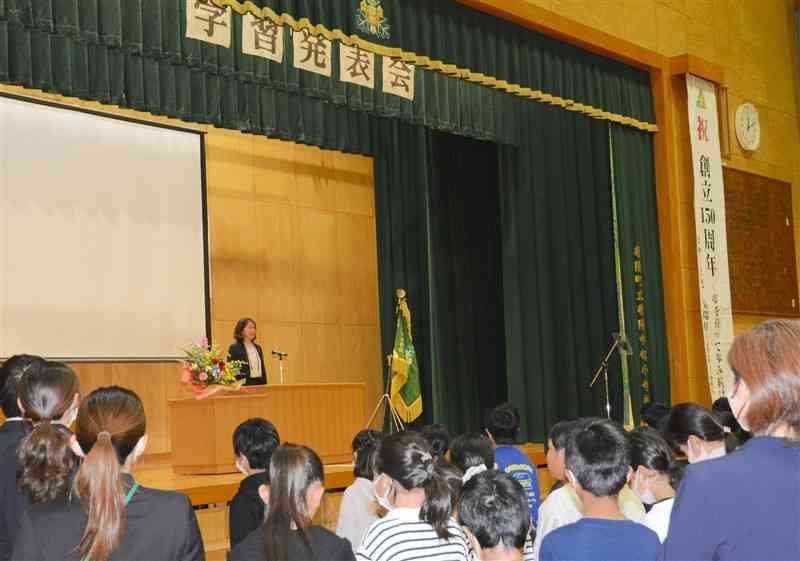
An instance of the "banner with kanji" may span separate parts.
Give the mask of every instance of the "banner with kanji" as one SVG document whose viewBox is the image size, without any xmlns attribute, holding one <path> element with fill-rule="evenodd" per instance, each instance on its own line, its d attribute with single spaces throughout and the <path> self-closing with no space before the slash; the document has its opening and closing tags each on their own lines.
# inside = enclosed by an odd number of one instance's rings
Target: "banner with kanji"
<svg viewBox="0 0 800 561">
<path fill-rule="evenodd" d="M 725 214 L 725 196 L 722 169 L 716 93 L 714 84 L 696 76 L 687 75 L 688 113 L 692 152 L 692 162 L 695 190 L 694 202 L 701 319 L 702 323 L 709 384 L 712 400 L 727 395 L 731 379 L 727 362 L 727 354 L 733 339 L 733 327 Z"/>
</svg>

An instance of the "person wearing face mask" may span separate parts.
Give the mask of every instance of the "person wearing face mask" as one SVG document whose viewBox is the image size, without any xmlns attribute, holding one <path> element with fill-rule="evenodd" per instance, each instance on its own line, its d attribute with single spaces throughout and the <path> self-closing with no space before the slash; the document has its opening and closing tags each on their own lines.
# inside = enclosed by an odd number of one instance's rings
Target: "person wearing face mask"
<svg viewBox="0 0 800 561">
<path fill-rule="evenodd" d="M 230 551 L 229 560 L 235 561 L 354 561 L 355 557 L 349 542 L 321 526 L 312 525 L 312 521 L 320 506 L 324 492 L 324 475 L 322 463 L 318 455 L 311 449 L 303 446 L 284 444 L 275 450 L 270 463 L 270 475 L 271 487 L 268 497 L 264 496 L 269 513 L 262 527 L 255 530 Z"/>
<path fill-rule="evenodd" d="M 643 503 L 651 507 L 644 520 L 645 526 L 655 531 L 662 543 L 666 537 L 676 489 L 683 471 L 681 466 L 676 462 L 672 449 L 658 431 L 648 427 L 642 427 L 629 434 L 631 445 L 631 488 Z"/>
<path fill-rule="evenodd" d="M 32 504 L 47 502 L 67 495 L 77 459 L 69 448 L 70 427 L 74 422 L 80 400 L 78 379 L 73 371 L 61 362 L 34 361 L 17 383 L 17 401 L 25 426 L 26 435 L 20 442 L 16 450 L 7 450 L 0 458 L 0 561 L 5 561 L 10 558 L 14 542 L 19 530 L 22 513 Z"/>
<path fill-rule="evenodd" d="M 277 429 L 270 421 L 260 418 L 254 418 L 243 422 L 235 430 L 233 436 L 233 445 L 237 469 L 246 476 L 240 483 L 240 487 L 229 506 L 229 535 L 232 548 L 251 532 L 262 525 L 265 515 L 265 508 L 262 495 L 269 492 L 269 467 L 272 454 L 280 444 L 280 438 Z"/>
<path fill-rule="evenodd" d="M 70 447 L 82 460 L 69 493 L 57 497 L 50 502 L 33 505 L 23 516 L 18 539 L 15 543 L 12 561 L 63 561 L 79 559 L 85 561 L 147 561 L 151 560 L 204 561 L 204 551 L 196 517 L 188 497 L 177 492 L 157 490 L 140 486 L 131 475 L 132 469 L 144 453 L 147 444 L 146 421 L 143 403 L 135 393 L 125 388 L 110 386 L 96 389 L 82 402 L 78 414 L 75 434 L 70 438 Z"/>
<path fill-rule="evenodd" d="M 667 438 L 676 444 L 686 456 L 690 464 L 721 457 L 737 447 L 736 439 L 713 413 L 701 405 L 694 403 L 682 403 L 672 408 L 664 427 L 664 433 Z"/>
<path fill-rule="evenodd" d="M 668 536 L 664 545 L 663 558 L 668 561 L 705 559 L 746 561 L 755 560 L 770 561 L 800 559 L 800 535 L 797 530 L 800 517 L 800 381 L 800 322 L 793 320 L 774 320 L 762 323 L 734 340 L 727 357 L 733 374 L 728 397 L 732 410 L 742 428 L 752 433 L 753 437 L 734 453 L 717 460 L 689 466 L 684 474 L 673 509 Z"/>
<path fill-rule="evenodd" d="M 384 438 L 377 452 L 374 469 L 375 473 L 373 488 L 379 504 L 388 510 L 388 515 L 373 523 L 365 535 L 357 552 L 357 560 L 362 561 L 404 561 L 426 559 L 439 559 L 443 561 L 469 561 L 470 555 L 466 536 L 456 521 L 452 519 L 453 498 L 449 487 L 426 439 L 411 430 L 390 435 Z"/>
<path fill-rule="evenodd" d="M 363 429 L 355 436 L 352 442 L 355 481 L 344 491 L 341 503 L 336 534 L 347 539 L 355 552 L 361 543 L 363 535 L 372 524 L 379 518 L 376 498 L 372 490 L 373 468 L 374 456 L 383 436 L 381 432 L 368 429 Z"/>
</svg>

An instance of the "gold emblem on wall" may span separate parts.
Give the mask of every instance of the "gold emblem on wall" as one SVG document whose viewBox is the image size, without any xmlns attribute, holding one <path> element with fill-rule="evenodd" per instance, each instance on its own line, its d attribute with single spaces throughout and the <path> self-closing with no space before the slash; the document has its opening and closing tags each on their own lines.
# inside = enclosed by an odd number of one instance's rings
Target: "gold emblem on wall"
<svg viewBox="0 0 800 561">
<path fill-rule="evenodd" d="M 373 35 L 383 39 L 389 39 L 390 35 L 390 27 L 386 18 L 381 4 L 381 0 L 361 0 L 359 7 L 356 12 L 355 17 L 356 26 L 359 31 Z"/>
</svg>

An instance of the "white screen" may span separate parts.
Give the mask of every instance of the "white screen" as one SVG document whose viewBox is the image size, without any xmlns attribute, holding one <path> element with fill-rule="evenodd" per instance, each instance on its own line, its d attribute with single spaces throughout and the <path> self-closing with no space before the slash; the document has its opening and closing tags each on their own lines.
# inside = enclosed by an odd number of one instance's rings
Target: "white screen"
<svg viewBox="0 0 800 561">
<path fill-rule="evenodd" d="M 181 347 L 206 335 L 205 263 L 200 135 L 18 100 L 0 97 L 0 358 L 23 352 L 54 358 L 91 359 L 141 359 L 179 356 Z"/>
</svg>

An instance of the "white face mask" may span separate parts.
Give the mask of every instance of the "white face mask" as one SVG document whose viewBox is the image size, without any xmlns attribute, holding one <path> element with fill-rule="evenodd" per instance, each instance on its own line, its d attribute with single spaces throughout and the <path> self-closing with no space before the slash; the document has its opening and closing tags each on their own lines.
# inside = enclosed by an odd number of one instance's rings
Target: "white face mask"
<svg viewBox="0 0 800 561">
<path fill-rule="evenodd" d="M 687 458 L 690 464 L 700 463 L 700 462 L 721 457 L 725 455 L 725 447 L 721 446 L 710 453 L 705 447 L 701 445 L 698 452 L 694 451 L 691 445 L 688 445 L 687 450 Z"/>
<path fill-rule="evenodd" d="M 248 476 L 248 472 L 243 465 L 242 462 L 241 458 L 237 458 L 235 462 L 235 466 L 239 472 L 241 472 L 243 475 Z"/>
<path fill-rule="evenodd" d="M 632 490 L 637 497 L 645 504 L 650 505 L 654 504 L 657 500 L 653 492 L 650 488 L 649 481 L 644 478 L 640 473 L 637 473 Z"/>
<path fill-rule="evenodd" d="M 372 482 L 372 491 L 375 496 L 377 501 L 380 506 L 388 511 L 395 509 L 394 505 L 390 502 L 388 498 L 392 488 L 391 480 L 386 476 L 389 481 L 387 485 L 386 484 L 386 489 L 383 495 L 378 495 L 377 490 L 377 479 Z M 382 474 L 379 478 L 384 476 Z"/>
</svg>

